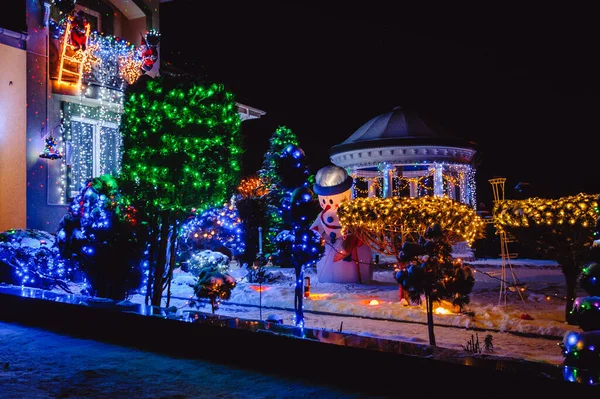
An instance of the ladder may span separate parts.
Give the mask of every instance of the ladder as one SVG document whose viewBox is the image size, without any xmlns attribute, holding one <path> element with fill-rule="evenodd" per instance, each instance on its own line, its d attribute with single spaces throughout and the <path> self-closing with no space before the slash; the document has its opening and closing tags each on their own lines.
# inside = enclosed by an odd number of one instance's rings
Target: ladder
<svg viewBox="0 0 600 399">
<path fill-rule="evenodd" d="M 82 77 L 84 61 L 85 61 L 85 51 L 76 50 L 74 45 L 70 43 L 70 37 L 72 29 L 72 19 L 67 17 L 65 32 L 62 43 L 62 48 L 58 71 L 58 80 L 59 84 L 64 82 L 80 84 Z M 90 30 L 90 26 L 86 25 L 86 38 L 89 37 Z"/>
<path fill-rule="evenodd" d="M 510 260 L 516 258 L 518 254 L 509 252 L 508 243 L 513 241 L 512 237 L 508 236 L 505 230 L 501 228 L 498 228 L 498 233 L 500 237 L 501 251 L 500 250 L 501 262 L 501 272 L 500 281 L 501 279 L 499 305 L 504 297 L 504 303 L 506 306 L 506 301 L 508 285 L 507 274 L 507 265 L 512 278 L 514 287 L 518 293 L 523 303 L 525 302 L 521 291 L 521 287 L 515 274 Z M 505 178 L 494 178 L 488 180 L 492 186 L 494 197 L 494 202 L 500 201 L 504 201 L 504 190 Z M 492 224 L 493 220 L 494 216 L 492 216 Z"/>
</svg>

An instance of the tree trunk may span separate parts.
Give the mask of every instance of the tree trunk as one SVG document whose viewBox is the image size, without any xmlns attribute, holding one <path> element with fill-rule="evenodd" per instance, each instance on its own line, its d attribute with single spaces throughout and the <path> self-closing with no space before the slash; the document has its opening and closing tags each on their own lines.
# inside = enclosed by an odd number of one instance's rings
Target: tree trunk
<svg viewBox="0 0 600 399">
<path fill-rule="evenodd" d="M 152 287 L 154 280 L 154 271 L 157 259 L 158 259 L 158 243 L 160 232 L 158 219 L 156 215 L 152 215 L 148 224 L 153 227 L 150 232 L 149 237 L 149 244 L 148 253 L 149 251 L 148 262 L 149 262 L 148 269 L 147 285 L 145 299 L 145 305 L 148 306 L 151 302 L 152 291 L 153 293 Z"/>
<path fill-rule="evenodd" d="M 572 314 L 571 311 L 573 308 L 576 292 L 577 281 L 578 275 L 573 273 L 564 273 L 566 285 L 566 293 L 565 316 L 565 320 L 567 324 L 573 325 L 577 325 L 577 319 L 576 315 Z"/>
<path fill-rule="evenodd" d="M 211 296 L 210 299 L 212 313 L 214 316 L 215 312 L 215 297 L 213 296 Z"/>
<path fill-rule="evenodd" d="M 436 346 L 435 338 L 434 333 L 433 307 L 433 303 L 429 295 L 425 295 L 426 299 L 427 319 L 428 332 L 429 338 L 429 342 L 431 346 Z"/>
<path fill-rule="evenodd" d="M 304 325 L 303 304 L 303 280 L 302 265 L 296 265 L 295 270 L 296 279 L 294 300 L 295 310 L 295 322 L 296 326 L 302 327 Z"/>
<path fill-rule="evenodd" d="M 177 244 L 178 232 L 178 227 L 175 225 L 173 225 L 169 243 L 169 265 L 167 277 L 167 298 L 166 307 L 170 307 L 171 291 L 171 284 L 173 276 L 173 271 L 175 267 L 176 259 Z"/>
<path fill-rule="evenodd" d="M 164 284 L 166 279 L 164 274 L 167 267 L 167 249 L 169 242 L 169 236 L 171 217 L 170 211 L 163 211 L 160 215 L 160 237 L 158 247 L 157 256 L 154 269 L 153 290 L 151 297 L 152 302 L 150 303 L 154 306 L 161 307 Z"/>
</svg>

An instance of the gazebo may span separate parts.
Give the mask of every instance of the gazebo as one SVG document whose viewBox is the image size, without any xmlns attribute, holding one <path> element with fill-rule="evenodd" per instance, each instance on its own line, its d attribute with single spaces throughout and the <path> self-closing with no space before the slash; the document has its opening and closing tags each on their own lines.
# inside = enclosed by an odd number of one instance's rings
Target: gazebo
<svg viewBox="0 0 600 399">
<path fill-rule="evenodd" d="M 420 117 L 416 112 L 396 106 L 392 111 L 376 116 L 364 124 L 343 142 L 330 148 L 330 158 L 333 164 L 345 168 L 354 179 L 353 197 L 382 197 L 403 196 L 418 197 L 430 195 L 439 196 L 446 196 L 472 206 L 476 205 L 475 175 L 476 143 L 459 138 L 433 122 Z"/>
</svg>

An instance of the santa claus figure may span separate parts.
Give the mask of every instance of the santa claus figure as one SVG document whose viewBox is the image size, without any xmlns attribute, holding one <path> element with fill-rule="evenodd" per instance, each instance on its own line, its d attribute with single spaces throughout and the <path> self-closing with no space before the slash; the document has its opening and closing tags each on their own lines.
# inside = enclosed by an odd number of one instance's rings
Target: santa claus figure
<svg viewBox="0 0 600 399">
<path fill-rule="evenodd" d="M 71 17 L 71 23 L 70 44 L 73 45 L 75 50 L 80 50 L 85 51 L 87 47 L 88 36 L 89 32 L 90 26 L 85 16 L 85 13 L 81 10 L 80 10 Z"/>
<path fill-rule="evenodd" d="M 153 30 L 148 32 L 145 37 L 142 34 L 141 49 L 140 47 L 142 61 L 141 68 L 141 73 L 154 77 L 158 74 L 159 60 L 159 52 L 160 34 Z"/>
<path fill-rule="evenodd" d="M 318 171 L 315 177 L 315 183 L 313 191 L 318 195 L 318 199 L 322 210 L 311 227 L 322 235 L 325 241 L 325 251 L 323 256 L 317 263 L 317 274 L 319 282 L 332 283 L 370 283 L 372 279 L 372 249 L 351 233 L 342 236 L 337 210 L 340 203 L 351 200 L 351 189 L 353 180 L 342 167 L 334 166 L 326 166 Z"/>
</svg>

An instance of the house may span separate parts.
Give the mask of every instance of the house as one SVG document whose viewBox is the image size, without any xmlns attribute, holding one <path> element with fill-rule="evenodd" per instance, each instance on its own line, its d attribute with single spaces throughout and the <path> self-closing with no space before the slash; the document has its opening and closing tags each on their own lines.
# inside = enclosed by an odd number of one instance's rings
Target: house
<svg viewBox="0 0 600 399">
<path fill-rule="evenodd" d="M 125 88 L 143 74 L 153 77 L 160 73 L 160 47 L 159 18 L 160 4 L 170 0 L 15 0 L 11 11 L 4 10 L 0 25 L 0 232 L 12 228 L 29 228 L 55 232 L 81 182 L 106 173 L 116 173 L 120 167 L 120 136 L 119 127 Z M 266 112 L 243 104 L 238 104 L 238 111 L 242 121 L 260 118 Z"/>
</svg>

